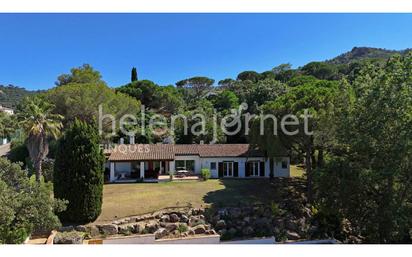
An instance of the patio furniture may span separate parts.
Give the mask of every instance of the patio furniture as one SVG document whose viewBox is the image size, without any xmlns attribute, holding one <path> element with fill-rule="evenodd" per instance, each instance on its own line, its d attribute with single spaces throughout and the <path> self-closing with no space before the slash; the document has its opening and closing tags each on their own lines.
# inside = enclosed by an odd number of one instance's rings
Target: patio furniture
<svg viewBox="0 0 412 257">
<path fill-rule="evenodd" d="M 185 177 L 190 173 L 189 171 L 185 170 L 181 170 L 177 171 L 175 176 L 180 178 Z"/>
</svg>

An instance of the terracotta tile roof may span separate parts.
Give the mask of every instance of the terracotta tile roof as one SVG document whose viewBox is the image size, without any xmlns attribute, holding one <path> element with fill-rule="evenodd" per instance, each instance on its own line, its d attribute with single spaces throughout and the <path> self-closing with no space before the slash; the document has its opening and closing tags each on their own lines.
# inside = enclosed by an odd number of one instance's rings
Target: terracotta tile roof
<svg viewBox="0 0 412 257">
<path fill-rule="evenodd" d="M 259 157 L 264 155 L 259 151 L 250 151 L 250 145 L 248 144 L 214 144 L 212 145 L 199 145 L 199 156 L 202 157 L 245 157 L 250 156 Z"/>
<path fill-rule="evenodd" d="M 211 145 L 207 144 L 190 144 L 184 145 L 162 144 L 155 145 L 119 145 L 110 151 L 111 152 L 109 160 L 113 161 L 150 160 L 174 160 L 176 155 L 197 155 L 201 157 L 263 157 L 262 152 L 256 149 L 250 149 L 250 144 L 215 144 Z"/>
<path fill-rule="evenodd" d="M 197 144 L 176 144 L 175 146 L 174 144 L 175 154 L 178 155 L 199 155 L 199 149 Z"/>
<path fill-rule="evenodd" d="M 165 144 L 160 145 L 152 144 L 138 144 L 134 145 L 118 145 L 113 149 L 111 154 L 108 160 L 114 161 L 149 160 L 173 160 L 175 156 L 174 151 L 174 146 Z"/>
</svg>

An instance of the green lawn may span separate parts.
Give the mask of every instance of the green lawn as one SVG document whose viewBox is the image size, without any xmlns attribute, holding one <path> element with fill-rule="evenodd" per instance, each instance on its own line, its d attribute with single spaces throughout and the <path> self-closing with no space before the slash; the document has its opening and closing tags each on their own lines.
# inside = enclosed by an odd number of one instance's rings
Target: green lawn
<svg viewBox="0 0 412 257">
<path fill-rule="evenodd" d="M 267 179 L 228 179 L 222 180 L 212 179 L 205 182 L 198 181 L 178 182 L 177 181 L 160 183 L 110 184 L 104 186 L 103 205 L 102 213 L 96 222 L 100 222 L 128 216 L 137 215 L 152 212 L 163 208 L 177 206 L 187 206 L 189 202 L 193 207 L 197 207 L 215 205 L 222 205 L 227 206 L 250 203 L 258 203 L 278 200 L 279 194 L 277 193 L 279 188 Z"/>
<path fill-rule="evenodd" d="M 299 166 L 299 167 L 296 165 L 291 165 L 290 168 L 291 176 L 294 177 L 303 177 L 305 174 L 304 168 Z"/>
<path fill-rule="evenodd" d="M 285 200 L 280 196 L 291 181 L 301 183 L 304 176 L 304 169 L 291 164 L 291 174 L 294 179 L 288 179 L 284 180 L 278 179 L 271 181 L 268 179 L 223 179 L 225 180 L 212 179 L 205 182 L 199 181 L 179 181 L 156 183 L 109 184 L 104 186 L 102 213 L 96 222 L 106 221 L 124 217 L 148 213 L 167 207 L 184 206 L 190 204 L 194 207 L 206 207 L 211 205 L 222 206 L 230 206 L 242 204 L 250 204 Z"/>
</svg>

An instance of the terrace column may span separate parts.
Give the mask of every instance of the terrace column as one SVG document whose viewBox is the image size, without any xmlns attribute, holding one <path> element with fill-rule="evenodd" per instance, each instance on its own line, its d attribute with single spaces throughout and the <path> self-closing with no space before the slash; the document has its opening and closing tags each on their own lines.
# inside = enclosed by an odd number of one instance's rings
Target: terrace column
<svg viewBox="0 0 412 257">
<path fill-rule="evenodd" d="M 238 175 L 240 178 L 244 178 L 246 176 L 245 173 L 245 166 L 246 160 L 239 160 L 238 165 Z"/>
<path fill-rule="evenodd" d="M 265 175 L 266 177 L 270 177 L 270 158 L 267 158 L 265 161 Z"/>
<path fill-rule="evenodd" d="M 112 182 L 115 180 L 115 164 L 114 162 L 110 162 L 110 174 L 109 181 Z"/>
<path fill-rule="evenodd" d="M 160 161 L 160 166 L 159 167 L 160 169 L 159 174 L 164 174 L 163 170 L 161 169 L 163 169 L 162 165 L 162 161 Z"/>
<path fill-rule="evenodd" d="M 144 179 L 145 170 L 144 167 L 144 163 L 142 160 L 140 163 L 140 178 L 143 178 Z"/>
<path fill-rule="evenodd" d="M 174 175 L 175 171 L 175 161 L 170 161 L 169 164 L 169 172 L 172 172 Z"/>
</svg>

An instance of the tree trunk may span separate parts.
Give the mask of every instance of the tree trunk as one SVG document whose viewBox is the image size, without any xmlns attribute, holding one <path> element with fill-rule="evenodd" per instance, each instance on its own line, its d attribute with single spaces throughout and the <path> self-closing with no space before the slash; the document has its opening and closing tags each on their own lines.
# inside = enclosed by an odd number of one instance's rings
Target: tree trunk
<svg viewBox="0 0 412 257">
<path fill-rule="evenodd" d="M 318 152 L 318 156 L 317 165 L 320 169 L 321 168 L 324 166 L 324 153 L 323 149 L 319 149 Z"/>
<path fill-rule="evenodd" d="M 317 167 L 316 157 L 315 154 L 315 150 L 312 150 L 311 153 L 311 159 L 312 169 L 316 169 Z"/>
<path fill-rule="evenodd" d="M 33 163 L 35 171 L 35 173 L 36 181 L 39 182 L 42 175 L 42 160 L 36 160 L 35 163 Z"/>
<path fill-rule="evenodd" d="M 39 182 L 42 175 L 42 163 L 43 159 L 47 156 L 49 150 L 47 142 L 47 140 L 44 134 L 37 136 L 29 136 L 27 146 L 31 160 L 33 164 L 33 167 L 35 171 L 36 181 L 38 181 Z"/>
<path fill-rule="evenodd" d="M 310 146 L 308 146 L 306 150 L 305 157 L 305 163 L 307 179 L 307 196 L 309 203 L 312 203 L 313 199 L 313 188 L 312 181 L 312 150 Z"/>
</svg>

